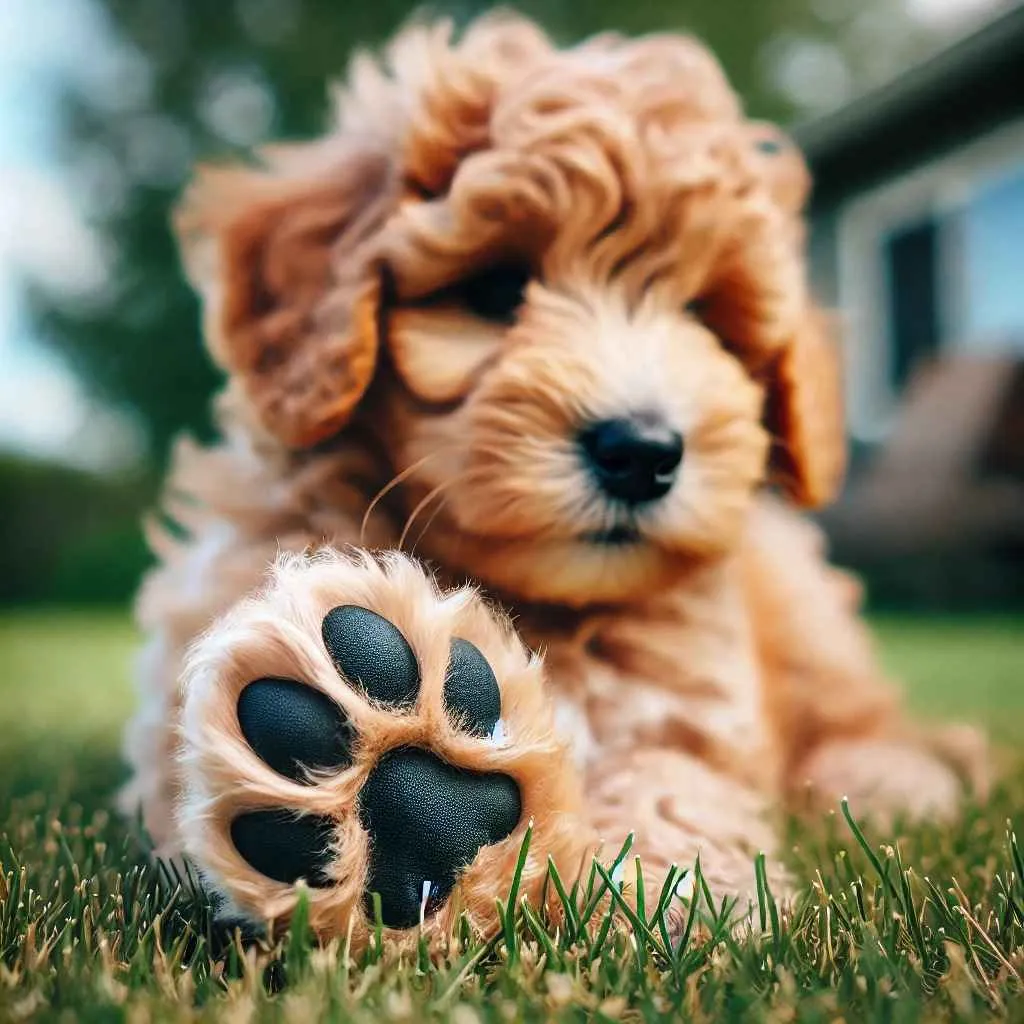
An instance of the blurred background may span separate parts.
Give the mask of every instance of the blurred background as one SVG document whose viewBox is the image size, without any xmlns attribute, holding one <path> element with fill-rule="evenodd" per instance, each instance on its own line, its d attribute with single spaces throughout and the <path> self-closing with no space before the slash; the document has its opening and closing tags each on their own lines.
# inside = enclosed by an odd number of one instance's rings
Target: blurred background
<svg viewBox="0 0 1024 1024">
<path fill-rule="evenodd" d="M 208 398 L 218 382 L 199 341 L 197 302 L 183 283 L 168 228 L 168 211 L 196 159 L 239 152 L 263 140 L 316 133 L 325 109 L 325 82 L 339 74 L 353 45 L 380 43 L 415 7 L 400 0 L 0 0 L 0 700 L 0 746 L 40 742 L 71 752 L 93 743 L 109 762 L 128 700 L 129 600 L 148 559 L 137 523 L 154 498 L 171 439 L 184 429 L 206 436 Z M 602 29 L 694 31 L 717 52 L 751 112 L 791 126 L 809 155 L 818 182 L 811 217 L 813 274 L 820 295 L 843 310 L 847 334 L 848 419 L 853 468 L 843 499 L 823 517 L 837 559 L 864 572 L 886 659 L 913 687 L 918 703 L 938 713 L 985 705 L 1005 724 L 1007 707 L 1024 708 L 1024 369 L 1024 89 L 1024 5 L 990 0 L 527 0 L 519 5 L 565 43 Z M 435 7 L 462 20 L 491 5 L 464 0 Z M 33 784 L 22 759 L 18 787 Z"/>
</svg>

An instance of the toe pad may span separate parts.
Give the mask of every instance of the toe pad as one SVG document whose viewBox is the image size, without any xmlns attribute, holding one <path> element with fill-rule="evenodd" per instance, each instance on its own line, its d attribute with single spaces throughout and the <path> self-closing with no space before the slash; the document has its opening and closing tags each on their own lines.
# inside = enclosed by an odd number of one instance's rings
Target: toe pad
<svg viewBox="0 0 1024 1024">
<path fill-rule="evenodd" d="M 239 724 L 244 737 L 258 756 L 277 772 L 295 781 L 308 781 L 303 766 L 315 769 L 334 769 L 351 764 L 349 728 L 344 716 L 336 704 L 323 693 L 298 682 L 280 679 L 261 679 L 249 684 L 239 695 L 237 710 Z"/>
<path fill-rule="evenodd" d="M 332 883 L 325 870 L 331 859 L 330 845 L 334 824 L 330 818 L 318 816 L 297 817 L 292 813 L 281 810 L 259 810 L 244 813 L 235 818 L 231 826 L 232 841 L 240 854 L 254 869 L 267 877 L 280 882 L 291 884 L 303 877 L 313 887 L 326 887 Z"/>
<path fill-rule="evenodd" d="M 328 612 L 322 623 L 322 634 L 325 646 L 338 671 L 351 683 L 359 687 L 373 700 L 397 707 L 408 707 L 415 703 L 420 687 L 420 670 L 414 653 L 400 630 L 388 620 L 366 608 L 348 605 L 337 607 Z"/>
<path fill-rule="evenodd" d="M 500 692 L 496 677 L 488 661 L 477 647 L 467 640 L 456 638 L 452 640 L 449 664 L 444 684 L 444 700 L 447 711 L 472 734 L 480 736 L 490 736 L 501 714 Z"/>
</svg>

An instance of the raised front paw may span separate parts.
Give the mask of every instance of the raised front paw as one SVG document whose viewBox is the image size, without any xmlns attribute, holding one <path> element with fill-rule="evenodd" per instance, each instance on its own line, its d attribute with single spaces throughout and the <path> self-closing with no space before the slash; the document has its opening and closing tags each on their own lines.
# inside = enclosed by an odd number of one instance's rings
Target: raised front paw
<svg viewBox="0 0 1024 1024">
<path fill-rule="evenodd" d="M 469 771 L 453 766 L 422 746 L 402 744 L 381 755 L 364 781 L 356 802 L 359 820 L 370 839 L 368 890 L 381 896 L 383 923 L 405 928 L 418 922 L 423 901 L 428 914 L 448 898 L 461 868 L 471 863 L 481 848 L 509 837 L 519 824 L 523 806 L 518 783 L 506 773 Z M 315 785 L 325 774 L 351 768 L 358 736 L 345 712 L 322 692 L 294 680 L 260 679 L 245 686 L 236 706 L 241 732 L 254 752 L 277 773 L 304 785 Z M 369 609 L 348 604 L 330 609 L 322 623 L 323 644 L 342 678 L 380 708 L 398 715 L 415 708 L 422 684 L 418 660 L 398 627 Z M 297 817 L 289 811 L 259 809 L 241 813 L 230 823 L 234 847 L 251 866 L 270 879 L 293 884 L 300 876 L 316 887 L 330 886 L 334 818 L 328 814 Z M 500 690 L 492 669 L 478 648 L 466 639 L 454 638 L 443 687 L 444 705 L 456 728 L 492 742 L 500 737 Z"/>
<path fill-rule="evenodd" d="M 390 929 L 406 929 L 424 919 L 429 927 L 440 928 L 457 909 L 465 909 L 484 930 L 494 923 L 494 898 L 505 894 L 529 819 L 535 831 L 523 883 L 528 891 L 540 883 L 549 853 L 571 873 L 589 840 L 575 818 L 578 796 L 565 751 L 555 739 L 537 660 L 529 657 L 507 625 L 495 619 L 469 590 L 442 596 L 414 563 L 395 555 L 381 560 L 325 554 L 312 559 L 289 558 L 276 567 L 267 591 L 237 607 L 199 642 L 187 668 L 183 763 L 184 797 L 180 817 L 186 848 L 230 913 L 261 920 L 288 917 L 300 878 L 310 885 L 312 925 L 326 935 L 352 929 L 357 940 L 365 936 L 374 913 L 372 894 L 379 893 L 382 921 Z"/>
</svg>

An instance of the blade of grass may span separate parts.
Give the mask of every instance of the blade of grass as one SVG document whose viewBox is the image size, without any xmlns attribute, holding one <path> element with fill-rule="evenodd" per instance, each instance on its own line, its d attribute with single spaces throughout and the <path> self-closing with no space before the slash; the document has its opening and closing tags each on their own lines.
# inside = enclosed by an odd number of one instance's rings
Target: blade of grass
<svg viewBox="0 0 1024 1024">
<path fill-rule="evenodd" d="M 570 944 L 576 941 L 580 930 L 580 923 L 574 896 L 567 892 L 553 859 L 549 856 L 548 861 L 548 874 L 559 898 L 563 909 L 566 922 L 566 941 Z M 572 893 L 576 892 L 575 885 Z"/>
<path fill-rule="evenodd" d="M 888 869 L 884 867 L 880 859 L 873 849 L 852 815 L 847 798 L 841 799 L 841 810 L 848 826 L 858 844 L 867 857 L 887 892 L 899 902 L 899 893 L 889 875 Z"/>
</svg>

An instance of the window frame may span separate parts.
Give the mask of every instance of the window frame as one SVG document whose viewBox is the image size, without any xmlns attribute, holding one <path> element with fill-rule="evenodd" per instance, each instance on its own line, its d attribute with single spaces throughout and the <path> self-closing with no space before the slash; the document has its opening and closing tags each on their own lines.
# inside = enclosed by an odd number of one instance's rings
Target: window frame
<svg viewBox="0 0 1024 1024">
<path fill-rule="evenodd" d="M 1024 117 L 1012 121 L 881 184 L 851 196 L 842 203 L 837 216 L 837 294 L 844 321 L 844 364 L 848 429 L 854 439 L 869 444 L 881 442 L 891 431 L 901 398 L 890 382 L 889 371 L 892 357 L 883 238 L 916 219 L 944 219 L 964 209 L 979 188 L 1024 163 Z M 940 302 L 937 312 L 940 351 L 954 345 L 966 318 L 966 296 L 956 287 L 941 287 L 938 292 Z M 960 231 L 937 231 L 939 274 L 942 281 L 962 283 L 963 240 Z"/>
</svg>

